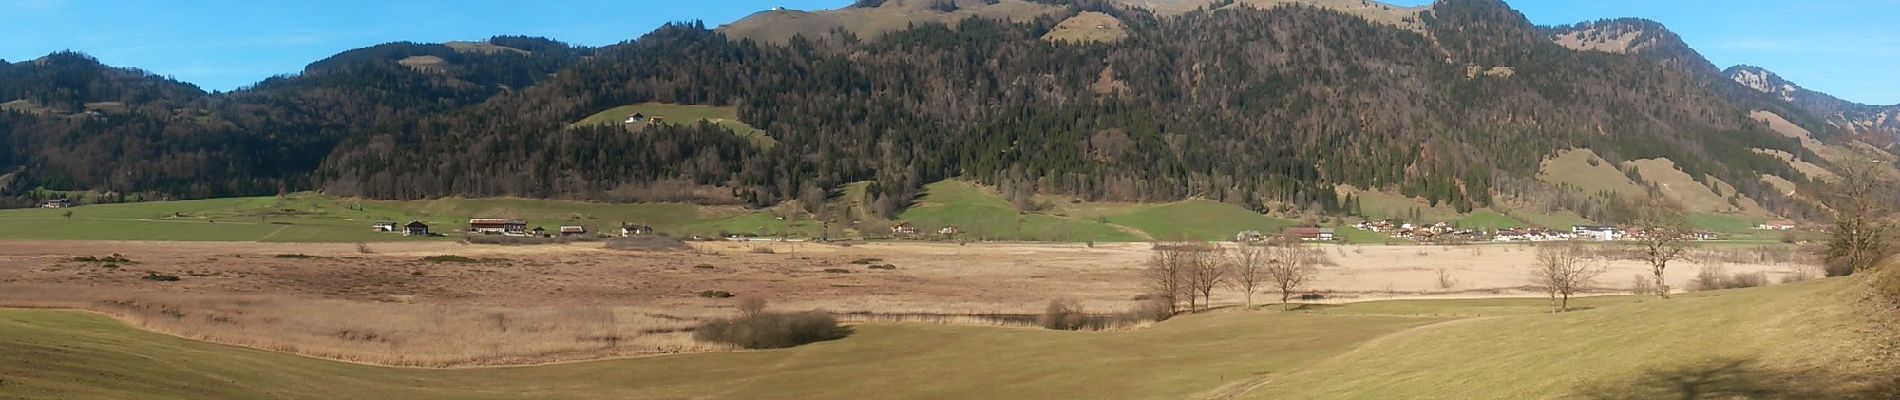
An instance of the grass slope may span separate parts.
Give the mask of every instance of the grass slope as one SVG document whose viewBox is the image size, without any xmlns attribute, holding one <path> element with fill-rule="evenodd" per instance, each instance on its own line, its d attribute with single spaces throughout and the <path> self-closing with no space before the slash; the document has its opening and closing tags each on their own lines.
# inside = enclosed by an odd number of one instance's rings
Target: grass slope
<svg viewBox="0 0 1900 400">
<path fill-rule="evenodd" d="M 1046 241 L 1140 241 L 1141 237 L 1106 223 L 1041 214 L 1021 212 L 988 188 L 964 181 L 952 180 L 927 185 L 921 201 L 898 216 L 897 220 L 917 224 L 920 232 L 931 232 L 945 226 L 959 226 L 965 238 Z"/>
<path fill-rule="evenodd" d="M 370 224 L 379 221 L 405 222 L 416 219 L 430 224 L 435 232 L 454 235 L 471 217 L 522 218 L 532 225 L 553 229 L 562 225 L 587 225 L 603 231 L 614 229 L 622 222 L 652 225 L 664 232 L 696 234 L 782 232 L 804 235 L 817 229 L 806 221 L 788 223 L 763 212 L 670 203 L 616 204 L 553 200 L 452 198 L 415 201 L 387 201 L 332 198 L 309 193 L 285 196 L 89 205 L 70 209 L 22 209 L 0 210 L 0 222 L 10 229 L 0 230 L 0 239 L 87 240 L 261 241 L 282 242 L 358 242 L 432 240 L 370 231 Z M 67 211 L 74 213 L 70 219 L 62 215 Z"/>
<path fill-rule="evenodd" d="M 1538 178 L 1549 183 L 1567 185 L 1581 190 L 1587 194 L 1595 194 L 1601 192 L 1612 192 L 1620 195 L 1639 197 L 1646 196 L 1647 191 L 1632 181 L 1614 166 L 1587 149 L 1573 149 L 1563 151 L 1543 162 Z"/>
<path fill-rule="evenodd" d="M 1375 302 L 1288 312 L 1232 310 L 1184 317 L 1134 331 L 1089 333 L 1010 328 L 905 324 L 861 324 L 845 339 L 782 350 L 703 354 L 524 367 L 433 370 L 363 366 L 211 344 L 139 331 L 100 315 L 73 311 L 0 309 L 0 398 L 466 398 L 785 398 L 1000 398 L 1178 399 L 1183 398 L 1435 398 L 1480 399 L 1566 398 L 1600 394 L 1646 398 L 1680 398 L 1686 390 L 1720 394 L 1748 390 L 1799 398 L 1832 398 L 1867 386 L 1892 367 L 1863 353 L 1872 346 L 1852 299 L 1861 280 L 1834 279 L 1775 287 L 1698 293 L 1666 301 L 1632 297 L 1579 299 L 1583 311 L 1550 315 L 1541 299 L 1505 299 Z"/>
<path fill-rule="evenodd" d="M 575 123 L 575 125 L 622 125 L 628 116 L 639 113 L 649 118 L 661 116 L 667 124 L 688 124 L 704 121 L 710 122 L 730 130 L 735 134 L 749 139 L 759 146 L 768 148 L 777 144 L 776 140 L 767 135 L 761 130 L 743 122 L 737 116 L 736 107 L 728 106 L 684 105 L 649 102 L 615 107 L 589 116 Z"/>
<path fill-rule="evenodd" d="M 1271 217 L 1231 204 L 1201 199 L 1192 199 L 1178 202 L 1140 207 L 1129 212 L 1106 217 L 1108 222 L 1141 230 L 1153 238 L 1165 240 L 1180 239 L 1212 241 L 1231 240 L 1236 233 L 1246 230 L 1253 230 L 1269 234 L 1277 233 L 1295 222 Z"/>
<path fill-rule="evenodd" d="M 1726 196 L 1736 195 L 1735 189 L 1727 183 L 1713 177 L 1703 178 L 1713 183 L 1714 187 L 1707 185 L 1675 167 L 1674 163 L 1667 159 L 1644 159 L 1624 162 L 1625 170 L 1635 168 L 1645 181 L 1656 185 L 1664 197 L 1681 205 L 1688 210 L 1697 212 L 1728 213 L 1748 215 L 1767 215 L 1752 199 L 1738 195 L 1735 202 L 1731 203 Z"/>
</svg>

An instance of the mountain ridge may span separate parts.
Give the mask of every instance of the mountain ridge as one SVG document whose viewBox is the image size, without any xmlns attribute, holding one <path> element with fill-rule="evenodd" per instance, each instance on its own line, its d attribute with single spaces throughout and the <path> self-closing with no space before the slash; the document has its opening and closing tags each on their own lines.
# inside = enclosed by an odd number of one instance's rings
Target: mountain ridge
<svg viewBox="0 0 1900 400">
<path fill-rule="evenodd" d="M 1755 110 L 1771 110 L 1831 141 L 1809 113 L 1728 79 L 1660 24 L 1640 19 L 1540 28 L 1500 1 L 1450 0 L 1416 11 L 1419 30 L 1384 24 L 1344 10 L 1304 2 L 1183 12 L 1172 16 L 1101 2 L 1035 3 L 1057 11 L 1028 20 L 972 18 L 916 25 L 870 37 L 830 34 L 779 43 L 736 37 L 696 24 L 673 24 L 622 44 L 590 50 L 528 39 L 471 52 L 444 44 L 394 43 L 349 51 L 313 63 L 304 74 L 273 78 L 243 90 L 166 104 L 196 117 L 158 116 L 116 127 L 62 123 L 50 117 L 0 113 L 26 127 L 0 138 L 19 145 L 0 153 L 0 167 L 30 166 L 13 181 L 54 188 L 197 197 L 319 189 L 367 197 L 507 196 L 601 198 L 620 189 L 666 182 L 723 188 L 755 206 L 811 199 L 848 182 L 872 181 L 871 197 L 911 198 L 927 182 L 963 176 L 1000 187 L 1118 200 L 1166 200 L 1196 195 L 1267 211 L 1341 209 L 1335 184 L 1380 188 L 1469 209 L 1529 194 L 1541 159 L 1569 148 L 1593 148 L 1611 161 L 1665 158 L 1691 177 L 1711 177 L 1750 197 L 1778 196 L 1762 174 L 1804 187 L 1810 179 L 1773 154 L 1819 161 L 1810 151 L 1749 118 Z M 715 127 L 673 124 L 632 135 L 614 126 L 570 128 L 571 122 L 604 109 L 645 102 L 736 106 L 739 118 L 779 140 L 782 150 L 757 150 Z M 151 181 L 111 178 L 131 165 L 109 161 L 73 165 L 53 156 L 97 160 L 87 154 L 123 154 L 104 144 L 80 146 L 48 139 L 63 132 L 157 138 L 155 130 L 224 132 L 129 160 L 166 160 L 145 168 L 176 176 Z M 1061 21 L 1087 11 L 1120 20 L 1128 38 L 1110 43 L 1060 43 L 1043 39 Z M 1609 24 L 1643 27 L 1623 48 L 1564 44 Z M 891 8 L 944 15 L 988 5 L 892 1 L 842 11 Z M 0 68 L 0 94 L 17 76 L 18 63 Z M 209 180 L 206 174 L 231 168 L 257 176 Z M 27 197 L 20 183 L 0 193 Z"/>
</svg>

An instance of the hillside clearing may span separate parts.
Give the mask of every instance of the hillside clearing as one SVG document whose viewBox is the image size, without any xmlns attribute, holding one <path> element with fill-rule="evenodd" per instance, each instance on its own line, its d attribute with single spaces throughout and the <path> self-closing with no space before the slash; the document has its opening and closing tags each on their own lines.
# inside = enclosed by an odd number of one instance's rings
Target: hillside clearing
<svg viewBox="0 0 1900 400">
<path fill-rule="evenodd" d="M 1695 212 L 1722 213 L 1755 216 L 1764 216 L 1768 214 L 1755 201 L 1739 194 L 1731 185 L 1711 176 L 1706 176 L 1702 179 L 1711 183 L 1705 184 L 1675 167 L 1674 163 L 1667 159 L 1644 159 L 1624 162 L 1624 170 L 1635 169 L 1645 182 L 1655 185 L 1664 198 L 1679 204 L 1687 211 Z"/>
<path fill-rule="evenodd" d="M 703 121 L 713 123 L 749 140 L 762 147 L 770 148 L 778 142 L 761 130 L 743 122 L 738 117 L 736 107 L 728 106 L 686 105 L 649 102 L 615 107 L 594 114 L 574 123 L 575 126 L 592 125 L 622 125 L 636 130 L 644 127 L 645 122 L 627 123 L 628 117 L 639 113 L 652 122 L 656 117 L 670 124 L 691 124 Z"/>
<path fill-rule="evenodd" d="M 1092 11 L 1085 11 L 1066 19 L 1059 23 L 1047 33 L 1043 35 L 1041 39 L 1053 42 L 1088 43 L 1110 43 L 1117 42 L 1127 37 L 1128 33 L 1120 20 L 1110 15 Z"/>
<path fill-rule="evenodd" d="M 1647 192 L 1644 188 L 1632 181 L 1613 165 L 1599 157 L 1590 149 L 1573 149 L 1560 152 L 1551 158 L 1544 161 L 1540 169 L 1538 179 L 1548 183 L 1567 186 L 1578 189 L 1587 194 L 1610 193 L 1625 196 L 1646 196 Z"/>
</svg>

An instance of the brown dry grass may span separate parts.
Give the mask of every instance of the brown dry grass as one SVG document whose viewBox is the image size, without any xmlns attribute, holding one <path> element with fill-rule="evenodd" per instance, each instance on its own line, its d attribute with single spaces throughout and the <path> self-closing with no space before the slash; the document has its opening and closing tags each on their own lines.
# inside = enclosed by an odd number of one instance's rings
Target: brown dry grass
<svg viewBox="0 0 1900 400">
<path fill-rule="evenodd" d="M 486 246 L 449 243 L 377 244 L 374 254 L 362 254 L 351 244 L 185 243 L 0 241 L 0 306 L 81 308 L 111 314 L 145 328 L 186 337 L 365 363 L 416 366 L 452 366 L 517 364 L 725 349 L 692 341 L 684 330 L 707 318 L 732 316 L 739 299 L 701 298 L 698 291 L 725 290 L 743 297 L 765 297 L 778 312 L 823 309 L 839 313 L 842 321 L 901 321 L 1026 326 L 1057 296 L 1072 299 L 1091 312 L 1120 312 L 1136 306 L 1144 289 L 1137 272 L 1149 254 L 1148 244 L 1022 244 L 874 243 L 849 246 L 774 242 L 702 242 L 683 252 L 606 251 L 601 243 L 530 246 Z M 1324 265 L 1313 287 L 1333 302 L 1389 298 L 1522 296 L 1532 248 L 1514 246 L 1314 246 L 1337 265 Z M 1751 263 L 1733 256 L 1723 263 L 1732 272 L 1767 271 L 1773 278 L 1793 270 L 1793 264 Z M 1671 284 L 1682 288 L 1698 268 L 1694 262 L 1670 267 Z M 1605 276 L 1623 277 L 1646 270 L 1635 261 L 1616 261 Z M 116 254 L 132 259 L 113 268 L 72 258 Z M 1216 304 L 1238 304 L 1242 293 L 1222 289 L 1213 295 Z M 148 272 L 180 276 L 176 283 L 142 280 Z M 426 262 L 425 256 L 462 256 L 476 262 Z M 887 271 L 852 262 L 871 258 L 896 267 Z M 1459 282 L 1453 289 L 1440 287 L 1440 270 Z M 836 267 L 851 273 L 826 273 Z"/>
</svg>

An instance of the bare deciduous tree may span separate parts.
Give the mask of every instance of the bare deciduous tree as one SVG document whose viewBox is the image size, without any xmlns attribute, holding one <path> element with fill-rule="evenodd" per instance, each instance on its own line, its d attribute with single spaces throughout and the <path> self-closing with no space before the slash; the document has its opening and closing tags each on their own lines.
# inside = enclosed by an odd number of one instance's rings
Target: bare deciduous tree
<svg viewBox="0 0 1900 400">
<path fill-rule="evenodd" d="M 1269 248 L 1270 253 L 1266 267 L 1267 276 L 1280 292 L 1283 309 L 1290 309 L 1290 300 L 1295 293 L 1311 281 L 1318 271 L 1313 255 L 1297 240 L 1284 241 Z"/>
<path fill-rule="evenodd" d="M 1601 275 L 1607 270 L 1607 266 L 1576 244 L 1538 247 L 1530 279 L 1532 285 L 1545 291 L 1554 304 L 1556 312 L 1568 311 L 1568 299 L 1579 291 L 1586 289 Z"/>
<path fill-rule="evenodd" d="M 1229 277 L 1230 268 L 1225 264 L 1224 249 L 1220 246 L 1211 244 L 1203 245 L 1197 244 L 1189 255 L 1190 264 L 1187 270 L 1190 293 L 1190 297 L 1199 294 L 1202 300 L 1200 303 L 1203 308 L 1211 308 L 1211 292 L 1217 288 L 1225 284 Z M 1194 301 L 1190 299 L 1191 311 Z"/>
<path fill-rule="evenodd" d="M 1142 272 L 1143 277 L 1152 293 L 1168 305 L 1169 314 L 1173 313 L 1179 301 L 1178 295 L 1183 293 L 1185 286 L 1184 272 L 1188 263 L 1182 244 L 1169 242 L 1156 242 L 1152 244 L 1153 252 Z"/>
<path fill-rule="evenodd" d="M 1633 237 L 1637 247 L 1636 256 L 1650 265 L 1655 282 L 1655 290 L 1661 298 L 1669 298 L 1670 289 L 1666 283 L 1664 274 L 1669 262 L 1679 259 L 1684 255 L 1685 245 L 1692 235 L 1684 217 L 1676 207 L 1661 203 L 1653 203 L 1638 208 L 1632 231 L 1627 233 Z"/>
<path fill-rule="evenodd" d="M 1245 243 L 1240 243 L 1237 248 L 1228 254 L 1229 265 L 1232 269 L 1230 282 L 1232 286 L 1243 291 L 1247 307 L 1251 307 L 1253 303 L 1252 296 L 1269 278 L 1266 269 L 1269 255 L 1266 247 Z"/>
<path fill-rule="evenodd" d="M 1827 276 L 1848 275 L 1873 268 L 1891 252 L 1889 217 L 1894 200 L 1892 187 L 1882 177 L 1884 164 L 1865 161 L 1840 163 L 1838 178 L 1826 184 L 1825 202 L 1834 215 L 1834 224 L 1829 242 L 1824 254 Z"/>
</svg>

